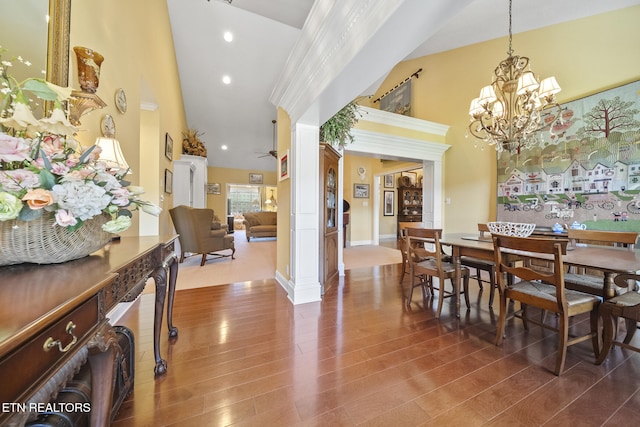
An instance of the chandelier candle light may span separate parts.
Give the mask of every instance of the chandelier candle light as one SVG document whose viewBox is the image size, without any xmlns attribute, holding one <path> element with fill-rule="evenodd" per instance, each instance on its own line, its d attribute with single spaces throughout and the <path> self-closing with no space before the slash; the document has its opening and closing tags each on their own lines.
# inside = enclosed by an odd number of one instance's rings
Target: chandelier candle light
<svg viewBox="0 0 640 427">
<path fill-rule="evenodd" d="M 515 55 L 512 46 L 512 0 L 509 0 L 509 43 L 508 58 L 500 62 L 494 72 L 495 76 L 491 84 L 482 88 L 479 97 L 472 100 L 469 112 L 471 119 L 469 130 L 472 135 L 483 143 L 494 146 L 499 153 L 505 150 L 515 154 L 530 149 L 539 144 L 536 133 L 548 127 L 551 134 L 554 125 L 558 120 L 562 121 L 561 108 L 555 100 L 555 96 L 561 89 L 554 76 L 539 81 L 529 67 L 529 58 Z"/>
</svg>

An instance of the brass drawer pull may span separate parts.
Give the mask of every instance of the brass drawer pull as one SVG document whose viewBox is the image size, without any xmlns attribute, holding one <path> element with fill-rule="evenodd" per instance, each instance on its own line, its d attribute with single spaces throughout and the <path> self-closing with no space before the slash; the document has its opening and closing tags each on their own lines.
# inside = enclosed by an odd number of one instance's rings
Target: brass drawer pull
<svg viewBox="0 0 640 427">
<path fill-rule="evenodd" d="M 48 351 L 57 346 L 60 352 L 64 353 L 69 351 L 77 342 L 77 338 L 74 333 L 76 325 L 70 320 L 66 327 L 66 332 L 73 337 L 72 341 L 65 347 L 63 348 L 60 340 L 55 340 L 51 337 L 47 338 L 43 346 L 44 350 Z"/>
</svg>

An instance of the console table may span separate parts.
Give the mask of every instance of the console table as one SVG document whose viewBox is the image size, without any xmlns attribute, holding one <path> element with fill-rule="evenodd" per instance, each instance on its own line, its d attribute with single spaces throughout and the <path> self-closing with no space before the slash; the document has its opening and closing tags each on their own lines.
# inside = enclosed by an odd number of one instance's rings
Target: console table
<svg viewBox="0 0 640 427">
<path fill-rule="evenodd" d="M 38 410 L 38 404 L 46 403 L 69 378 L 88 360 L 92 372 L 91 426 L 109 425 L 114 361 L 119 348 L 114 331 L 105 315 L 119 302 L 133 301 L 143 290 L 148 279 L 154 278 L 156 290 L 154 325 L 155 376 L 166 374 L 167 364 L 160 356 L 159 341 L 165 299 L 168 286 L 167 319 L 170 339 L 178 336 L 178 330 L 172 324 L 172 312 L 178 266 L 174 245 L 177 236 L 124 237 L 107 245 L 99 251 L 85 258 L 60 264 L 43 265 L 25 264 L 0 267 L 0 376 L 2 383 L 0 390 L 0 425 L 21 425 Z"/>
</svg>

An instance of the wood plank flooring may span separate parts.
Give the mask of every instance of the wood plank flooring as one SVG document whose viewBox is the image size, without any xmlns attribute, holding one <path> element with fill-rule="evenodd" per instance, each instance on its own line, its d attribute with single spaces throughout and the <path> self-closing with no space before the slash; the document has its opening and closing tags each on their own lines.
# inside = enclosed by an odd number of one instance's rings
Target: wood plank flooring
<svg viewBox="0 0 640 427">
<path fill-rule="evenodd" d="M 596 366 L 589 342 L 570 347 L 565 372 L 560 378 L 552 374 L 556 351 L 556 334 L 533 326 L 525 332 L 520 321 L 509 322 L 503 347 L 493 345 L 497 314 L 488 309 L 488 293 L 479 292 L 475 281 L 471 282 L 472 307 L 457 319 L 453 314 L 453 299 L 446 299 L 441 320 L 434 317 L 437 298 L 423 301 L 416 289 L 411 307 L 404 307 L 400 278 L 400 264 L 351 270 L 327 292 L 322 302 L 293 306 L 275 280 L 265 280 L 178 291 L 175 298 L 174 323 L 179 329 L 179 339 L 169 344 L 164 324 L 162 352 L 168 363 L 168 373 L 162 378 L 153 379 L 153 295 L 144 295 L 119 323 L 132 327 L 136 337 L 135 390 L 122 406 L 113 426 L 420 426 L 543 425 L 618 426 L 635 425 L 640 415 L 640 354 L 616 348 L 602 366 Z M 571 328 L 588 328 L 587 318 L 580 318 Z"/>
</svg>

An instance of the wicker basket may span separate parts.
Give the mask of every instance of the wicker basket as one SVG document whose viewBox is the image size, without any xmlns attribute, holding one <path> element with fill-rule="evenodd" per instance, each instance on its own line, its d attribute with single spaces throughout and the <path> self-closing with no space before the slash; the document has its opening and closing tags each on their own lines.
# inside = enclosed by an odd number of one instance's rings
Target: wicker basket
<svg viewBox="0 0 640 427">
<path fill-rule="evenodd" d="M 530 236 L 534 230 L 537 224 L 531 223 L 523 223 L 501 222 L 490 222 L 487 223 L 489 230 L 492 234 L 500 234 L 509 236 L 526 237 Z"/>
<path fill-rule="evenodd" d="M 72 231 L 65 227 L 56 226 L 53 214 L 46 214 L 38 219 L 27 221 L 12 220 L 0 221 L 0 265 L 7 265 L 23 263 L 49 264 L 60 263 L 84 257 L 102 248 L 110 239 L 112 235 L 102 230 L 102 225 L 108 221 L 108 217 L 104 215 L 85 221 L 81 227 Z"/>
</svg>

